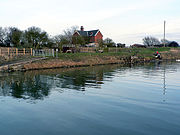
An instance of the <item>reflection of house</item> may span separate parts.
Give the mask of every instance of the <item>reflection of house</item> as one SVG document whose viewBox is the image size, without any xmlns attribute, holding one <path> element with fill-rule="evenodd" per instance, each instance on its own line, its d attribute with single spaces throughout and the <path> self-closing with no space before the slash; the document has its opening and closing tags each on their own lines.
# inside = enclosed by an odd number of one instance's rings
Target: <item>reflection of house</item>
<svg viewBox="0 0 180 135">
<path fill-rule="evenodd" d="M 73 35 L 73 37 L 80 36 L 81 36 L 85 39 L 88 39 L 88 44 L 91 43 L 97 44 L 103 40 L 103 36 L 101 32 L 99 31 L 101 30 L 96 30 L 84 31 L 84 27 L 82 26 L 81 25 L 81 29 L 76 31 L 75 32 Z"/>
</svg>

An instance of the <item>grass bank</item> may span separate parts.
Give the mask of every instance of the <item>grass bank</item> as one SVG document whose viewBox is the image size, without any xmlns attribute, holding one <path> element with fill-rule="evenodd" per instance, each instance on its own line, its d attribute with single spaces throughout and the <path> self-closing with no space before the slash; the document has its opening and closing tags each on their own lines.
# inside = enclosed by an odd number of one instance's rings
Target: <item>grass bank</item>
<svg viewBox="0 0 180 135">
<path fill-rule="evenodd" d="M 51 58 L 51 57 L 46 60 L 39 61 L 34 63 L 31 63 L 24 65 L 24 69 L 28 70 L 41 69 L 61 68 L 73 67 L 88 66 L 100 65 L 111 64 L 125 64 L 132 63 L 130 64 L 136 63 L 149 62 L 155 60 L 155 58 L 153 54 L 157 51 L 161 54 L 163 59 L 180 59 L 180 49 L 178 48 L 124 48 L 116 50 L 116 48 L 109 48 L 112 50 L 104 50 L 104 53 L 60 53 L 58 54 L 58 58 Z"/>
<path fill-rule="evenodd" d="M 7 68 L 13 71 L 22 70 L 24 71 L 29 70 L 49 69 L 58 68 L 65 68 L 73 67 L 90 66 L 98 65 L 113 64 L 125 64 L 132 63 L 130 64 L 136 63 L 140 63 L 149 62 L 155 60 L 155 58 L 153 54 L 157 51 L 159 52 L 164 60 L 180 59 L 180 48 L 124 48 L 120 49 L 112 48 L 108 48 L 110 49 L 105 49 L 103 53 L 60 53 L 59 52 L 58 57 L 48 57 L 47 59 L 36 61 L 34 61 L 19 65 L 14 65 L 10 67 L 8 65 Z"/>
<path fill-rule="evenodd" d="M 108 49 L 104 49 L 104 53 L 61 53 L 57 56 L 61 59 L 64 60 L 71 60 L 75 61 L 85 59 L 91 57 L 100 57 L 113 56 L 124 57 L 122 58 L 127 57 L 133 56 L 142 57 L 146 57 L 153 58 L 153 54 L 157 51 L 161 53 L 164 52 L 168 52 L 173 48 L 126 48 L 118 49 L 114 48 L 110 48 Z"/>
</svg>

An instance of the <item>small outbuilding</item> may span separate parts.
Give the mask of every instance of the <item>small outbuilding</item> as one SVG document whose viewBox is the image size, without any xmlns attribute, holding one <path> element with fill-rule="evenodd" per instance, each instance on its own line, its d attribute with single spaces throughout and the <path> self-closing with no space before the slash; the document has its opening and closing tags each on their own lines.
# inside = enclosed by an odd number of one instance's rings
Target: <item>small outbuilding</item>
<svg viewBox="0 0 180 135">
<path fill-rule="evenodd" d="M 116 46 L 121 48 L 125 48 L 125 44 L 119 43 L 118 42 Z"/>
<path fill-rule="evenodd" d="M 173 41 L 171 43 L 170 41 L 167 45 L 167 47 L 179 47 L 179 44 L 177 42 Z"/>
<path fill-rule="evenodd" d="M 63 53 L 72 53 L 76 52 L 76 50 L 75 45 L 70 45 L 72 44 L 68 45 L 63 45 L 62 50 Z"/>
<path fill-rule="evenodd" d="M 146 48 L 147 46 L 146 45 L 138 44 L 134 44 L 130 46 L 133 48 Z"/>
</svg>

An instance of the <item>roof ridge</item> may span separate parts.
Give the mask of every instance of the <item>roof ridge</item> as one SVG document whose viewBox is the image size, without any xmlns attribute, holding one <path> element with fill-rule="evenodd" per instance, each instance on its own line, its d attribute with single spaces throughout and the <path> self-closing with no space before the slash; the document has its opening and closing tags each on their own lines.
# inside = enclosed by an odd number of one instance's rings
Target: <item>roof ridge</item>
<svg viewBox="0 0 180 135">
<path fill-rule="evenodd" d="M 91 30 L 85 31 L 83 32 L 94 31 L 99 31 L 99 29 L 95 29 L 97 30 Z M 80 31 L 82 30 L 77 30 Z"/>
<path fill-rule="evenodd" d="M 88 30 L 91 31 L 98 31 L 100 29 L 96 29 L 94 30 Z"/>
<path fill-rule="evenodd" d="M 78 30 L 77 33 L 78 31 L 79 35 L 84 36 L 96 36 L 99 31 L 99 29 L 95 30 L 84 31 Z"/>
</svg>

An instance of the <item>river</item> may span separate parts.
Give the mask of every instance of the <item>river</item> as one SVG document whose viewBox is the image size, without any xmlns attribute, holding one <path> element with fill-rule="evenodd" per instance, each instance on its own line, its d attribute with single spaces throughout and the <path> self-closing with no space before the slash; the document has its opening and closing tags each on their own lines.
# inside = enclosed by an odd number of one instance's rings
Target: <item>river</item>
<svg viewBox="0 0 180 135">
<path fill-rule="evenodd" d="M 24 72 L 4 73 L 0 74 L 0 135 L 180 135 L 180 63 L 174 62 L 157 62 L 146 65 L 127 66 L 113 65 L 65 69 L 45 70 Z"/>
</svg>

